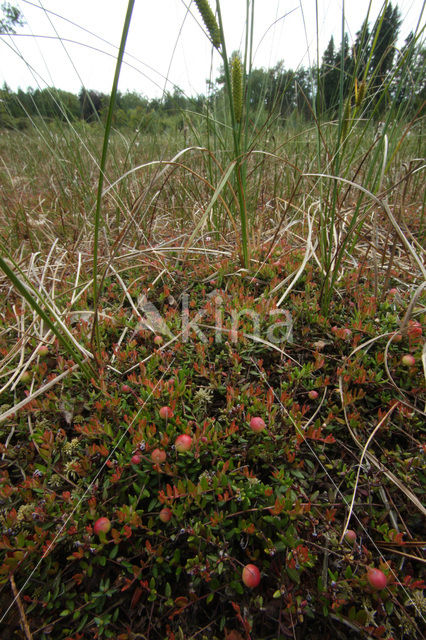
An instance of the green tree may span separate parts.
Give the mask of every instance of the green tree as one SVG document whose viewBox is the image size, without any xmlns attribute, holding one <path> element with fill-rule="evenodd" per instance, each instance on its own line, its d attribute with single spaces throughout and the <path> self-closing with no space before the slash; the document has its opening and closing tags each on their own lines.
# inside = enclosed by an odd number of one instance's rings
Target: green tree
<svg viewBox="0 0 426 640">
<path fill-rule="evenodd" d="M 136 109 L 140 107 L 146 109 L 148 105 L 148 100 L 140 95 L 135 91 L 130 92 L 128 91 L 123 94 L 119 93 L 117 97 L 117 104 L 124 112 L 128 112 L 132 109 Z"/>
<path fill-rule="evenodd" d="M 305 117 L 310 117 L 311 111 L 311 98 L 310 71 L 302 67 L 296 71 L 284 69 L 282 61 L 266 72 L 267 76 L 263 101 L 269 113 L 276 113 L 285 119 L 296 111 L 301 115 Z"/>
<path fill-rule="evenodd" d="M 312 115 L 312 96 L 311 73 L 309 69 L 302 67 L 294 71 L 294 100 L 297 113 L 307 119 L 310 119 Z"/>
<path fill-rule="evenodd" d="M 0 8 L 1 12 L 0 23 L 0 33 L 15 33 L 15 26 L 22 26 L 24 23 L 22 15 L 19 9 L 7 2 L 4 2 Z"/>
<path fill-rule="evenodd" d="M 372 41 L 376 41 L 372 54 L 372 65 L 380 79 L 384 79 L 386 75 L 390 70 L 392 66 L 395 54 L 395 44 L 397 40 L 401 21 L 398 6 L 393 7 L 391 2 L 385 8 L 383 15 L 377 20 L 372 32 Z"/>
<path fill-rule="evenodd" d="M 330 118 L 335 116 L 340 100 L 340 94 L 341 82 L 343 82 L 343 98 L 345 99 L 351 90 L 353 79 L 354 64 L 349 45 L 348 35 L 345 33 L 341 44 L 338 50 L 335 50 L 334 40 L 332 36 L 323 55 L 319 76 L 319 80 L 317 104 L 320 113 L 326 113 Z"/>
<path fill-rule="evenodd" d="M 336 54 L 335 62 L 339 77 L 339 88 L 340 90 L 341 75 L 342 73 L 343 87 L 343 98 L 346 98 L 352 87 L 353 77 L 353 70 L 354 72 L 352 57 L 347 33 L 345 33 L 340 47 Z"/>
<path fill-rule="evenodd" d="M 398 6 L 393 7 L 391 2 L 385 6 L 384 10 L 379 16 L 373 28 L 371 36 L 371 65 L 369 70 L 371 79 L 372 103 L 377 113 L 382 113 L 389 104 L 390 98 L 388 83 L 388 76 L 392 69 L 396 50 L 395 46 L 398 36 L 401 21 Z"/>
<path fill-rule="evenodd" d="M 263 69 L 252 69 L 250 76 L 250 109 L 254 112 L 266 106 L 266 96 L 268 77 L 268 73 Z"/>
<path fill-rule="evenodd" d="M 414 115 L 422 116 L 424 112 L 424 106 L 426 102 L 426 48 L 424 43 L 415 38 L 414 34 L 411 32 L 407 38 L 395 62 L 396 73 L 392 83 L 391 92 L 392 100 L 399 113 L 410 117 Z"/>
<path fill-rule="evenodd" d="M 99 92 L 82 88 L 79 94 L 79 99 L 81 111 L 81 115 L 84 120 L 91 122 L 99 120 L 102 110 L 108 101 L 108 97 L 104 94 Z"/>
<path fill-rule="evenodd" d="M 320 69 L 318 93 L 318 107 L 319 113 L 329 112 L 332 108 L 334 111 L 338 98 L 339 71 L 336 65 L 336 54 L 333 35 L 330 40 L 323 55 Z"/>
<path fill-rule="evenodd" d="M 356 33 L 355 42 L 352 51 L 352 64 L 358 81 L 362 81 L 366 74 L 371 48 L 371 36 L 369 26 L 367 20 L 365 20 L 362 25 L 361 29 Z"/>
<path fill-rule="evenodd" d="M 175 88 L 173 93 L 166 92 L 163 98 L 163 107 L 166 112 L 170 115 L 175 115 L 179 113 L 187 107 L 187 100 L 180 89 Z"/>
</svg>

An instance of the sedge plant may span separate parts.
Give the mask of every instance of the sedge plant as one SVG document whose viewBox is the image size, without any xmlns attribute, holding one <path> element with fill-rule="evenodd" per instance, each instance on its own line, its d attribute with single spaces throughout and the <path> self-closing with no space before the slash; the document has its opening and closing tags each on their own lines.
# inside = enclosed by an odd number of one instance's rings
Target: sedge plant
<svg viewBox="0 0 426 640">
<path fill-rule="evenodd" d="M 351 56 L 348 49 L 345 28 L 345 10 L 342 6 L 342 29 L 340 55 L 338 62 L 338 93 L 334 107 L 335 120 L 330 122 L 319 113 L 316 118 L 318 147 L 317 168 L 321 194 L 318 227 L 319 255 L 323 274 L 321 290 L 322 311 L 327 315 L 345 260 L 356 261 L 360 238 L 366 233 L 371 237 L 372 257 L 375 274 L 375 292 L 377 297 L 379 287 L 378 264 L 386 264 L 387 256 L 378 249 L 379 219 L 384 218 L 390 226 L 393 238 L 401 240 L 409 259 L 415 268 L 421 272 L 422 259 L 417 247 L 412 247 L 406 238 L 398 221 L 392 214 L 389 205 L 391 197 L 398 195 L 401 184 L 407 184 L 412 174 L 412 169 L 405 170 L 398 182 L 392 180 L 393 163 L 408 133 L 422 114 L 419 108 L 411 118 L 407 115 L 412 107 L 410 100 L 401 96 L 406 93 L 406 77 L 412 79 L 411 95 L 415 96 L 424 70 L 424 61 L 413 78 L 409 64 L 421 45 L 423 31 L 419 28 L 412 34 L 404 50 L 397 51 L 395 42 L 390 39 L 386 19 L 392 18 L 397 26 L 397 8 L 392 10 L 391 2 L 385 1 L 370 34 L 368 25 L 371 3 Z M 314 108 L 320 106 L 322 81 L 318 63 L 317 93 Z M 372 141 L 367 149 L 363 149 L 363 137 Z M 321 150 L 323 146 L 326 152 L 326 163 Z M 396 58 L 394 66 L 390 67 L 389 61 Z M 388 262 L 387 271 L 392 267 Z"/>
<path fill-rule="evenodd" d="M 248 268 L 250 259 L 248 226 L 249 220 L 247 209 L 245 155 L 247 151 L 248 112 L 247 101 L 249 97 L 247 90 L 247 71 L 251 66 L 251 58 L 253 35 L 252 28 L 254 1 L 247 0 L 246 7 L 246 20 L 245 25 L 246 33 L 244 62 L 238 53 L 234 54 L 230 60 L 228 56 L 220 3 L 217 1 L 217 20 L 207 0 L 194 0 L 197 6 L 213 46 L 218 50 L 222 59 L 224 73 L 226 98 L 228 102 L 228 111 L 233 142 L 235 189 L 237 195 L 240 223 L 242 260 L 244 268 Z"/>
</svg>

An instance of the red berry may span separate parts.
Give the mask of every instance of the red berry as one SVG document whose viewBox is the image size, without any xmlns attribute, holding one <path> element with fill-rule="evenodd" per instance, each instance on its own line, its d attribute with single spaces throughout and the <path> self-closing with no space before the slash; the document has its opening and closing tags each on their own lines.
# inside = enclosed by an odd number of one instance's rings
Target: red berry
<svg viewBox="0 0 426 640">
<path fill-rule="evenodd" d="M 141 463 L 142 459 L 138 454 L 136 454 L 131 457 L 131 463 L 135 465 L 137 465 Z"/>
<path fill-rule="evenodd" d="M 94 533 L 97 535 L 104 534 L 108 533 L 111 528 L 111 521 L 106 517 L 101 517 L 95 522 L 94 527 Z"/>
<path fill-rule="evenodd" d="M 348 543 L 353 544 L 354 544 L 357 538 L 357 535 L 355 531 L 351 530 L 348 529 L 345 534 L 345 539 Z"/>
<path fill-rule="evenodd" d="M 186 434 L 181 434 L 176 438 L 175 443 L 175 447 L 178 452 L 180 452 L 189 451 L 192 445 L 192 439 L 190 435 Z"/>
<path fill-rule="evenodd" d="M 163 463 L 166 459 L 166 452 L 161 449 L 157 448 L 153 450 L 151 454 L 151 458 L 154 463 L 159 464 Z"/>
<path fill-rule="evenodd" d="M 410 354 L 405 354 L 401 359 L 402 364 L 405 366 L 410 367 L 415 365 L 415 357 Z"/>
<path fill-rule="evenodd" d="M 160 417 L 163 419 L 169 419 L 173 417 L 173 413 L 172 409 L 168 406 L 164 406 L 160 408 L 159 413 Z"/>
<path fill-rule="evenodd" d="M 38 350 L 38 355 L 39 353 L 40 357 L 45 357 L 49 354 L 49 350 L 47 346 L 45 345 L 41 345 Z"/>
<path fill-rule="evenodd" d="M 314 400 L 318 398 L 318 392 L 315 390 L 310 390 L 308 394 L 308 397 L 312 400 Z"/>
<path fill-rule="evenodd" d="M 265 427 L 266 426 L 264 420 L 260 417 L 252 417 L 250 421 L 250 427 L 254 432 L 258 432 L 262 431 Z"/>
<path fill-rule="evenodd" d="M 163 343 L 163 339 L 160 335 L 156 335 L 154 338 L 154 343 L 158 346 L 162 344 Z"/>
<path fill-rule="evenodd" d="M 385 588 L 387 584 L 387 578 L 385 574 L 381 570 L 373 568 L 370 568 L 367 573 L 367 579 L 369 583 L 374 589 L 381 590 Z"/>
<path fill-rule="evenodd" d="M 131 393 L 131 388 L 130 386 L 126 384 L 122 384 L 121 389 L 122 392 L 125 393 Z"/>
<path fill-rule="evenodd" d="M 159 516 L 160 520 L 164 523 L 165 523 L 169 522 L 172 517 L 172 512 L 170 508 L 166 507 L 165 507 L 160 511 Z"/>
<path fill-rule="evenodd" d="M 243 582 L 247 587 L 252 588 L 258 586 L 261 577 L 260 572 L 256 565 L 252 564 L 247 564 L 243 569 L 242 574 L 242 578 Z"/>
</svg>

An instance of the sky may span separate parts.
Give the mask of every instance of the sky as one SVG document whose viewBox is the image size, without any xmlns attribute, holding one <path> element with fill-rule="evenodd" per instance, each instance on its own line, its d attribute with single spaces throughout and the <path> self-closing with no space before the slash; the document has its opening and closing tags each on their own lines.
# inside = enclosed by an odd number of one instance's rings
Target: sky
<svg viewBox="0 0 426 640">
<path fill-rule="evenodd" d="M 14 90 L 52 86 L 78 94 L 81 86 L 109 94 L 114 76 L 115 58 L 120 41 L 128 2 L 123 0 L 11 0 L 22 10 L 26 23 L 14 36 L 0 36 L 0 84 L 6 83 Z M 164 90 L 172 91 L 177 86 L 188 96 L 207 92 L 206 80 L 217 78 L 221 56 L 211 48 L 195 4 L 189 0 L 136 0 L 119 85 L 121 91 L 134 91 L 149 98 L 160 97 Z M 256 0 L 254 27 L 254 66 L 268 68 L 282 60 L 288 70 L 315 63 L 318 49 L 321 56 L 331 36 L 339 43 L 342 29 L 342 4 L 345 8 L 345 27 L 351 42 L 371 7 L 368 20 L 373 24 L 383 4 L 383 0 Z M 220 0 L 228 53 L 244 49 L 246 0 Z M 424 28 L 426 15 L 425 0 L 398 0 L 402 20 L 400 46 L 411 29 L 415 29 L 421 16 L 420 26 Z M 210 6 L 215 7 L 215 0 L 210 0 Z"/>
</svg>

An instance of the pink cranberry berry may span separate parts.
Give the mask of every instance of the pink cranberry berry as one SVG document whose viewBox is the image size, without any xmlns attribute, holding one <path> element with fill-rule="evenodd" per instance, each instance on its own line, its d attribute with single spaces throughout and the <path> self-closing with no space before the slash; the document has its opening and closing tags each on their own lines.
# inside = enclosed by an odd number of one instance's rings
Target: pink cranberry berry
<svg viewBox="0 0 426 640">
<path fill-rule="evenodd" d="M 243 569 L 242 574 L 242 578 L 243 582 L 247 587 L 251 588 L 255 588 L 259 584 L 261 577 L 260 572 L 257 566 L 253 564 L 247 564 Z"/>
<path fill-rule="evenodd" d="M 260 417 L 252 417 L 250 421 L 249 425 L 251 429 L 255 432 L 261 432 L 266 426 L 264 420 Z"/>
<path fill-rule="evenodd" d="M 170 508 L 166 507 L 165 507 L 160 511 L 159 516 L 160 520 L 164 523 L 165 523 L 169 522 L 172 517 L 172 512 Z"/>
<path fill-rule="evenodd" d="M 348 543 L 353 544 L 354 544 L 357 538 L 357 535 L 355 531 L 349 529 L 346 531 L 345 538 L 345 539 Z"/>
<path fill-rule="evenodd" d="M 190 435 L 186 434 L 181 434 L 176 438 L 175 443 L 175 447 L 177 451 L 177 452 L 181 453 L 182 452 L 188 451 L 191 449 L 192 443 L 192 438 Z"/>
<path fill-rule="evenodd" d="M 157 464 L 160 464 L 166 461 L 166 452 L 161 449 L 157 448 L 152 451 L 151 456 L 152 461 Z"/>
<path fill-rule="evenodd" d="M 367 573 L 367 579 L 371 587 L 378 590 L 381 590 L 385 588 L 387 584 L 387 578 L 385 574 L 381 570 L 374 568 L 370 568 Z"/>
<path fill-rule="evenodd" d="M 163 419 L 169 419 L 173 417 L 173 410 L 168 406 L 164 406 L 160 408 L 159 413 L 160 417 Z"/>
<path fill-rule="evenodd" d="M 94 533 L 97 535 L 105 534 L 109 532 L 111 528 L 111 521 L 106 517 L 101 517 L 95 522 L 94 527 Z"/>
<path fill-rule="evenodd" d="M 415 357 L 410 354 L 405 354 L 401 359 L 402 364 L 405 366 L 410 367 L 415 365 Z"/>
</svg>

